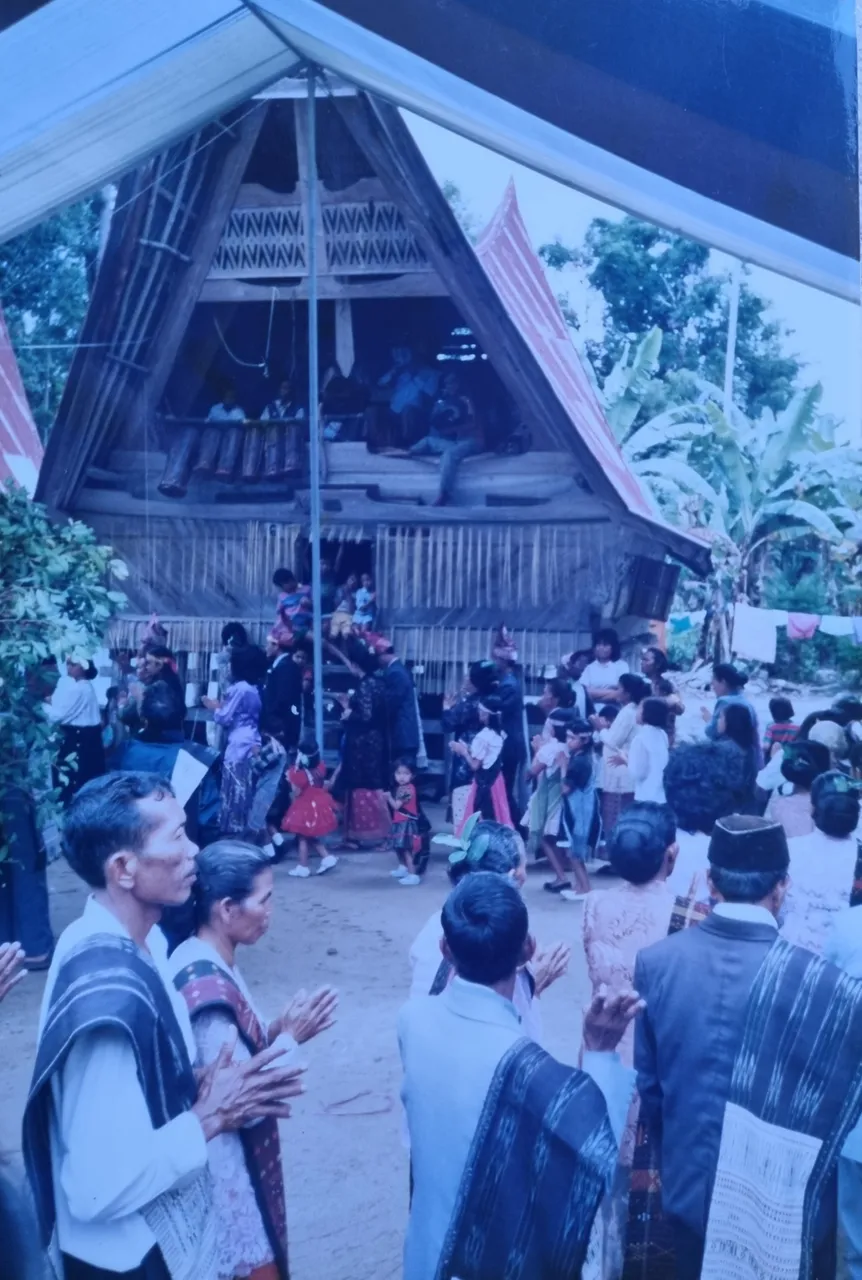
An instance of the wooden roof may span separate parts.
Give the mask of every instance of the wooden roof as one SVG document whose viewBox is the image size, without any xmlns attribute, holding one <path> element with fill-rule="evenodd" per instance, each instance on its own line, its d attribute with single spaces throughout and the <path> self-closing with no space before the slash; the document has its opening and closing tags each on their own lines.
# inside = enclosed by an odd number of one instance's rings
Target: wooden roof
<svg viewBox="0 0 862 1280">
<path fill-rule="evenodd" d="M 107 466 L 112 448 L 123 441 L 145 442 L 194 308 L 200 298 L 267 115 L 275 104 L 263 101 L 254 109 L 237 111 L 155 157 L 122 180 L 109 240 L 76 354 L 44 460 L 37 496 L 58 511 L 77 511 L 90 469 Z M 700 540 L 668 527 L 650 511 L 612 441 L 615 467 L 608 467 L 608 439 L 598 440 L 594 410 L 589 422 L 563 397 L 504 295 L 465 236 L 397 110 L 365 94 L 334 98 L 334 106 L 363 158 L 397 206 L 434 272 L 486 351 L 498 376 L 547 446 L 573 455 L 592 493 L 610 518 L 703 573 L 709 566 L 709 550 Z M 371 507 L 368 519 L 387 518 Z M 363 517 L 352 508 L 350 521 Z"/>
</svg>

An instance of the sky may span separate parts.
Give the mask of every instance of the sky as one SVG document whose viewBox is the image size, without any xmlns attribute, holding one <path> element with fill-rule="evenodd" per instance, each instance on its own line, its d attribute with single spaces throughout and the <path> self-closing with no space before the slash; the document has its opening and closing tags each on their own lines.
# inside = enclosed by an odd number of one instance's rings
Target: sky
<svg viewBox="0 0 862 1280">
<path fill-rule="evenodd" d="M 476 216 L 480 229 L 490 219 L 501 199 L 510 177 L 514 177 L 521 211 L 535 247 L 559 237 L 568 244 L 580 246 L 590 222 L 596 217 L 622 218 L 620 211 L 406 111 L 403 115 L 438 182 L 451 181 L 459 188 L 469 211 Z M 786 347 L 804 366 L 799 380 L 806 386 L 819 381 L 823 387 L 822 409 L 844 421 L 843 439 L 862 444 L 862 380 L 858 375 L 862 323 L 859 306 L 758 267 L 748 267 L 748 286 L 771 302 L 770 318 L 782 321 L 794 333 L 786 339 Z M 602 336 L 601 299 L 576 271 L 548 273 L 555 292 L 566 292 L 581 322 L 583 338 Z M 732 263 L 728 256 L 713 250 L 714 270 L 727 271 Z"/>
</svg>

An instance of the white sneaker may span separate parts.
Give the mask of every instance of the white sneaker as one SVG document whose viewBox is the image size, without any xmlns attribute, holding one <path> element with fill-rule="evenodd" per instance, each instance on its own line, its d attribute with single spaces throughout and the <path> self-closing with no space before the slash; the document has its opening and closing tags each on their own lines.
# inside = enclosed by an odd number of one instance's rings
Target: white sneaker
<svg viewBox="0 0 862 1280">
<path fill-rule="evenodd" d="M 320 865 L 316 873 L 318 875 L 322 875 L 324 874 L 336 866 L 339 860 L 335 855 L 328 854 L 321 859 Z"/>
<path fill-rule="evenodd" d="M 262 847 L 264 852 L 269 859 L 274 859 L 276 855 L 275 845 L 270 841 Z"/>
<path fill-rule="evenodd" d="M 311 874 L 309 867 L 298 865 L 292 869 L 288 873 L 289 876 L 297 878 L 309 878 Z"/>
<path fill-rule="evenodd" d="M 400 864 L 398 867 L 390 872 L 390 876 L 395 879 L 401 880 L 409 874 L 406 867 Z"/>
<path fill-rule="evenodd" d="M 562 890 L 559 895 L 560 898 L 568 902 L 578 902 L 583 901 L 588 894 L 576 892 L 572 890 Z"/>
<path fill-rule="evenodd" d="M 421 878 L 417 875 L 408 873 L 400 878 L 399 882 L 402 886 L 413 887 L 421 884 Z"/>
</svg>

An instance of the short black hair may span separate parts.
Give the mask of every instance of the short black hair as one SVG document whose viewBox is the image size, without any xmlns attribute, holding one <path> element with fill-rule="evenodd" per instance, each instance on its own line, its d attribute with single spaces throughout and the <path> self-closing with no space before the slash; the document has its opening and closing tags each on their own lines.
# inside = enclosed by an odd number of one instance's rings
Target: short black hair
<svg viewBox="0 0 862 1280">
<path fill-rule="evenodd" d="M 562 708 L 567 708 L 574 705 L 574 693 L 568 680 L 561 677 L 556 677 L 546 681 L 546 685 L 552 696 Z"/>
<path fill-rule="evenodd" d="M 377 654 L 373 651 L 357 636 L 350 636 L 345 647 L 345 655 L 349 662 L 359 667 L 363 674 L 368 675 L 373 674 L 380 669 L 380 662 Z"/>
<path fill-rule="evenodd" d="M 629 673 L 622 673 L 617 682 L 634 704 L 638 705 L 650 694 L 650 686 L 642 677 Z"/>
<path fill-rule="evenodd" d="M 740 791 L 745 786 L 740 754 L 730 751 L 719 742 L 706 741 L 680 744 L 671 752 L 664 776 L 664 785 L 668 804 L 676 815 L 679 827 L 686 832 L 699 832 L 710 835 L 717 820 L 736 811 Z"/>
<path fill-rule="evenodd" d="M 395 771 L 400 768 L 405 768 L 409 770 L 412 776 L 416 777 L 417 771 L 417 766 L 411 759 L 404 757 L 394 759 L 392 766 L 393 780 Z"/>
<path fill-rule="evenodd" d="M 225 899 L 240 903 L 252 893 L 257 876 L 273 864 L 270 856 L 261 848 L 239 840 L 221 839 L 203 848 L 197 855 L 197 877 L 193 890 L 195 929 L 209 923 L 214 905 Z"/>
<path fill-rule="evenodd" d="M 185 708 L 173 687 L 163 680 L 158 680 L 146 687 L 142 696 L 140 710 L 141 718 L 145 723 L 145 733 L 156 734 L 166 730 L 177 730 L 183 727 L 185 716 Z"/>
<path fill-rule="evenodd" d="M 252 685 L 263 683 L 267 670 L 267 662 L 265 652 L 258 645 L 246 645 L 232 650 L 230 660 L 231 677 L 233 682 L 244 681 Z"/>
<path fill-rule="evenodd" d="M 720 868 L 710 865 L 709 875 L 715 888 L 727 902 L 756 904 L 766 898 L 776 887 L 787 879 L 787 871 L 745 872 Z"/>
<path fill-rule="evenodd" d="M 471 663 L 469 669 L 469 681 L 479 695 L 488 695 L 498 686 L 500 677 L 497 665 L 487 659 Z"/>
<path fill-rule="evenodd" d="M 641 704 L 642 723 L 667 731 L 670 718 L 670 712 L 666 703 L 661 698 L 646 697 Z"/>
<path fill-rule="evenodd" d="M 221 639 L 222 645 L 234 644 L 238 646 L 245 646 L 248 642 L 248 638 L 246 630 L 240 622 L 229 622 L 223 628 L 221 634 Z"/>
<path fill-rule="evenodd" d="M 770 699 L 769 704 L 770 714 L 775 722 L 783 723 L 787 723 L 792 721 L 794 714 L 794 708 L 790 699 L 782 696 L 777 696 Z"/>
<path fill-rule="evenodd" d="M 499 733 L 502 729 L 502 702 L 498 695 L 492 693 L 484 697 L 480 698 L 480 709 L 483 708 L 488 715 L 488 727 Z"/>
<path fill-rule="evenodd" d="M 276 569 L 273 575 L 272 581 L 275 586 L 286 588 L 299 583 L 295 573 L 291 570 L 285 567 L 281 567 Z"/>
<path fill-rule="evenodd" d="M 306 767 L 313 770 L 319 766 L 321 759 L 320 749 L 315 738 L 304 738 L 298 745 L 298 753 L 305 757 L 308 762 Z"/>
<path fill-rule="evenodd" d="M 620 642 L 616 630 L 609 628 L 602 628 L 595 634 L 594 641 L 594 647 L 599 644 L 608 645 L 611 649 L 611 660 L 616 662 L 620 657 Z"/>
<path fill-rule="evenodd" d="M 599 714 L 601 718 L 606 719 L 610 724 L 614 721 L 619 713 L 620 708 L 618 704 L 614 703 L 607 703 L 601 707 Z"/>
<path fill-rule="evenodd" d="M 731 688 L 741 690 L 748 682 L 748 677 L 730 663 L 717 663 L 713 669 L 713 678 L 726 684 Z"/>
<path fill-rule="evenodd" d="M 467 877 L 452 890 L 443 907 L 441 919 L 443 932 L 454 962 L 458 976 L 469 982 L 491 986 L 512 976 L 518 967 L 528 935 L 529 925 L 527 909 L 516 887 L 501 876 L 480 872 Z"/>
<path fill-rule="evenodd" d="M 676 818 L 668 805 L 651 802 L 635 802 L 628 807 L 612 830 L 607 841 L 608 856 L 613 870 L 624 879 L 633 884 L 639 885 L 651 882 L 661 869 L 666 851 L 676 840 Z"/>
<path fill-rule="evenodd" d="M 831 771 L 815 777 L 811 787 L 812 812 L 815 826 L 826 835 L 836 839 L 846 838 L 854 832 L 859 824 L 860 810 L 859 793 L 844 773 Z"/>
<path fill-rule="evenodd" d="M 781 772 L 784 778 L 802 790 L 810 790 L 815 778 L 831 770 L 831 756 L 827 747 L 821 743 L 807 740 L 802 742 L 798 740 L 787 746 L 781 766 Z"/>
<path fill-rule="evenodd" d="M 138 772 L 114 772 L 91 780 L 79 790 L 70 803 L 63 821 L 63 850 L 69 865 L 90 887 L 100 889 L 106 887 L 105 865 L 114 854 L 126 849 L 138 853 L 142 851 L 151 827 L 141 814 L 138 802 L 153 796 L 159 799 L 174 794 L 170 782 L 157 774 Z"/>
<path fill-rule="evenodd" d="M 163 644 L 155 644 L 149 643 L 144 646 L 145 653 L 156 658 L 168 660 L 173 660 L 174 655 L 171 649 L 167 646 Z"/>
<path fill-rule="evenodd" d="M 484 852 L 478 863 L 471 863 L 468 859 L 448 864 L 448 875 L 452 884 L 458 884 L 466 875 L 481 872 L 486 872 L 505 877 L 518 868 L 523 854 L 523 843 L 513 828 L 488 820 L 478 822 L 473 834 L 474 838 L 483 833 L 487 835 L 488 841 Z"/>
</svg>

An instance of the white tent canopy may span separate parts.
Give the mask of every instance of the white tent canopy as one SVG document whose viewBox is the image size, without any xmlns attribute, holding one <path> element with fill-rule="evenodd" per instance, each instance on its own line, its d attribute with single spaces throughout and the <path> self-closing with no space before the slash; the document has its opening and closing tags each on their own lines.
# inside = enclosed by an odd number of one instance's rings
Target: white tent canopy
<svg viewBox="0 0 862 1280">
<path fill-rule="evenodd" d="M 54 0 L 0 34 L 0 239 L 8 238 L 212 118 L 241 103 L 289 71 L 300 58 L 309 59 L 349 81 L 580 190 L 729 253 L 837 295 L 859 301 L 859 266 L 855 259 L 703 195 L 596 146 L 455 75 L 312 0 L 122 0 Z"/>
</svg>

